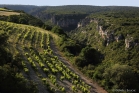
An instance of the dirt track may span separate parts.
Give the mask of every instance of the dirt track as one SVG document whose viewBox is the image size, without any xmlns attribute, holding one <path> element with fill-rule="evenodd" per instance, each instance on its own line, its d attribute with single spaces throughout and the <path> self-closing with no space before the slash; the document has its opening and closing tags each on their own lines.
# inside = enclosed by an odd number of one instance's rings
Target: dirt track
<svg viewBox="0 0 139 93">
<path fill-rule="evenodd" d="M 90 79 L 85 76 L 77 69 L 67 60 L 66 59 L 65 57 L 61 56 L 59 51 L 56 46 L 54 42 L 51 40 L 51 46 L 50 44 L 52 51 L 53 49 L 54 55 L 58 56 L 59 60 L 60 60 L 69 68 L 73 71 L 80 76 L 80 78 L 84 81 L 93 88 L 91 88 L 91 93 L 107 93 L 104 89 L 99 86 L 98 85 L 96 82 L 94 82 Z"/>
</svg>

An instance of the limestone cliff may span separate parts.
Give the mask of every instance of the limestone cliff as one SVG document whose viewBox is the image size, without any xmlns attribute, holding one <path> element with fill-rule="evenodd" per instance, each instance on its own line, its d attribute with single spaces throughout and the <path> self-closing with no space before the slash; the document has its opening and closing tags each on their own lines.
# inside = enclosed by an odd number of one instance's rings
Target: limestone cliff
<svg viewBox="0 0 139 93">
<path fill-rule="evenodd" d="M 129 35 L 127 35 L 125 39 L 123 38 L 125 37 L 121 34 L 117 36 L 114 35 L 114 31 L 110 31 L 106 30 L 103 29 L 103 26 L 99 26 L 98 28 L 99 28 L 98 32 L 99 30 L 99 35 L 105 40 L 106 44 L 107 47 L 111 41 L 112 42 L 115 41 L 120 42 L 118 41 L 123 39 L 125 40 L 125 48 L 127 49 L 133 47 L 135 45 L 134 38 Z M 137 43 L 136 44 L 137 46 Z"/>
<path fill-rule="evenodd" d="M 66 17 L 62 17 L 60 18 L 56 16 L 52 16 L 51 19 L 51 23 L 52 23 L 61 27 L 65 30 L 69 30 L 67 31 L 75 29 L 77 26 L 77 24 L 79 20 L 80 19 L 70 18 L 70 16 Z"/>
<path fill-rule="evenodd" d="M 127 49 L 134 46 L 134 40 L 132 36 L 131 38 L 128 34 L 127 37 L 125 40 L 125 48 Z"/>
<path fill-rule="evenodd" d="M 64 31 L 68 31 L 73 30 L 76 28 L 77 28 L 78 22 L 83 19 L 88 15 L 84 14 L 55 14 L 45 13 L 41 12 L 43 13 L 39 13 L 35 15 L 37 17 L 41 19 L 43 19 L 44 22 L 49 22 L 47 21 L 51 22 L 51 24 L 57 25 L 63 28 Z"/>
<path fill-rule="evenodd" d="M 90 18 L 86 18 L 84 19 L 79 22 L 78 21 L 78 26 L 76 27 L 81 27 L 85 26 L 91 22 L 91 19 Z"/>
<path fill-rule="evenodd" d="M 97 28 L 99 28 L 98 32 L 99 30 L 99 35 L 105 40 L 107 47 L 111 41 L 112 42 L 116 40 L 115 38 L 117 37 L 115 36 L 114 35 L 113 31 L 104 30 L 103 27 L 104 26 L 100 26 Z"/>
</svg>

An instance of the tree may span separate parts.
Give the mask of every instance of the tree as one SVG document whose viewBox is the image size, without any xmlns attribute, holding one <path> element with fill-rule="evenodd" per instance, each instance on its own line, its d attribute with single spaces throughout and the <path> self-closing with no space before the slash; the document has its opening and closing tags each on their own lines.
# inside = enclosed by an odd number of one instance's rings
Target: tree
<svg viewBox="0 0 139 93">
<path fill-rule="evenodd" d="M 19 19 L 17 15 L 10 15 L 7 20 L 7 21 L 11 22 L 18 23 L 18 19 Z"/>
<path fill-rule="evenodd" d="M 7 60 L 8 62 L 10 58 L 11 59 L 10 57 L 9 59 L 10 54 L 5 50 L 5 47 L 7 43 L 8 35 L 1 30 L 0 31 L 0 61 L 1 59 L 0 65 L 2 65 L 6 63 Z M 8 54 L 9 56 L 7 56 Z"/>
<path fill-rule="evenodd" d="M 43 27 L 41 26 L 43 26 L 43 22 L 41 20 L 37 19 L 30 19 L 28 23 L 29 24 L 35 26 Z"/>
<path fill-rule="evenodd" d="M 0 91 L 4 93 L 36 93 L 36 86 L 32 81 L 31 83 L 28 79 L 27 81 L 22 74 L 14 71 L 14 68 L 12 68 L 8 65 L 2 65 L 4 66 L 0 66 Z"/>
<path fill-rule="evenodd" d="M 48 25 L 43 25 L 43 28 L 47 30 L 51 30 L 52 28 L 52 26 Z"/>
<path fill-rule="evenodd" d="M 19 21 L 20 24 L 28 24 L 28 21 L 24 18 L 20 18 Z"/>
<path fill-rule="evenodd" d="M 133 71 L 132 70 L 130 66 L 126 65 L 124 65 L 116 64 L 106 69 L 105 70 L 103 74 L 104 77 L 107 82 L 107 84 L 110 84 L 111 83 L 113 89 L 136 89 L 138 84 L 138 82 L 136 76 L 135 76 Z"/>
<path fill-rule="evenodd" d="M 1 30 L 0 31 L 0 47 L 6 44 L 8 37 L 8 35 Z"/>
<path fill-rule="evenodd" d="M 52 32 L 56 33 L 60 35 L 66 35 L 62 29 L 63 28 L 58 27 L 60 26 L 55 26 L 52 28 Z"/>
<path fill-rule="evenodd" d="M 99 59 L 100 53 L 93 48 L 92 48 L 88 46 L 82 49 L 80 54 L 78 55 L 81 57 L 85 58 L 87 63 L 86 64 L 86 65 L 91 64 L 95 65 L 99 63 L 100 61 L 100 57 Z"/>
<path fill-rule="evenodd" d="M 80 57 L 76 57 L 75 59 L 75 63 L 74 64 L 79 67 L 84 67 L 86 64 L 86 60 L 84 58 Z"/>
</svg>

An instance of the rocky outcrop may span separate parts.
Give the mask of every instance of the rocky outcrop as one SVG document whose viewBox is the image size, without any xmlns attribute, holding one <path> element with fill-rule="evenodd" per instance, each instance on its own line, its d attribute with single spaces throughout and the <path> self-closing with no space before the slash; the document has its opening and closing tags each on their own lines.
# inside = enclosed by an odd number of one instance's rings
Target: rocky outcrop
<svg viewBox="0 0 139 93">
<path fill-rule="evenodd" d="M 127 49 L 134 46 L 134 44 L 133 37 L 126 36 L 128 37 L 125 39 L 125 48 Z"/>
<path fill-rule="evenodd" d="M 114 41 L 119 42 L 119 40 L 125 40 L 125 47 L 126 49 L 134 47 L 134 46 L 139 45 L 138 41 L 135 41 L 134 38 L 129 35 L 126 36 L 126 39 L 123 35 L 123 34 L 118 35 L 116 36 L 114 35 L 114 31 L 108 31 L 103 29 L 103 26 L 98 26 L 99 35 L 104 39 L 105 43 L 106 47 L 107 46 L 112 42 Z"/>
<path fill-rule="evenodd" d="M 64 31 L 68 31 L 76 29 L 79 21 L 83 19 L 88 15 L 86 14 L 58 14 L 52 13 L 40 12 L 36 14 L 31 13 L 33 14 L 31 15 L 33 15 L 40 19 L 44 22 L 49 22 L 55 25 L 57 25 L 61 27 Z"/>
<path fill-rule="evenodd" d="M 86 14 L 55 14 L 45 13 L 41 12 L 43 13 L 39 13 L 35 15 L 37 17 L 44 20 L 41 21 L 47 22 L 51 22 L 52 24 L 60 26 L 64 31 L 68 31 L 76 29 L 79 21 L 83 19 L 88 15 Z"/>
<path fill-rule="evenodd" d="M 124 39 L 124 36 L 121 34 L 117 36 L 115 36 L 115 39 L 118 43 L 119 41 L 120 40 Z"/>
<path fill-rule="evenodd" d="M 99 35 L 105 40 L 107 35 L 109 34 L 107 34 L 108 32 L 102 29 L 104 28 L 102 26 L 98 26 Z"/>
<path fill-rule="evenodd" d="M 114 34 L 113 33 L 106 30 L 107 31 L 103 30 L 103 27 L 101 26 L 99 26 L 99 35 L 105 40 L 106 44 L 104 44 L 108 46 L 111 41 L 112 43 L 115 39 Z"/>
<path fill-rule="evenodd" d="M 104 40 L 105 41 L 105 45 L 108 46 L 110 42 L 117 41 L 115 42 L 119 42 L 119 40 L 123 40 L 124 38 L 125 37 L 121 34 L 117 36 L 114 35 L 114 31 L 108 31 L 103 29 L 103 26 L 99 26 L 98 28 L 99 34 Z M 125 39 L 125 48 L 127 49 L 133 47 L 134 45 L 138 45 L 138 42 L 134 42 L 134 40 L 132 36 L 131 38 L 128 34 L 127 37 Z"/>
<path fill-rule="evenodd" d="M 86 18 L 84 19 L 79 22 L 78 23 L 78 27 L 81 27 L 85 26 L 91 22 L 91 19 L 90 18 Z"/>
<path fill-rule="evenodd" d="M 98 23 L 96 22 L 99 22 L 95 19 L 86 17 L 86 18 L 80 21 L 80 23 L 79 21 L 77 27 L 80 28 L 78 27 L 83 27 L 92 22 Z"/>
</svg>

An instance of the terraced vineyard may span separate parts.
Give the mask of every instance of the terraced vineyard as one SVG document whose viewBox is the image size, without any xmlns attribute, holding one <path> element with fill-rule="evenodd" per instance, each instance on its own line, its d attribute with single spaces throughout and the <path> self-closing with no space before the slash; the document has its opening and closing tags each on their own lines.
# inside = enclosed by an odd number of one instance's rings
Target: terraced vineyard
<svg viewBox="0 0 139 93">
<path fill-rule="evenodd" d="M 39 93 L 74 93 L 93 93 L 93 91 L 92 86 L 89 85 L 75 72 L 59 59 L 59 57 L 54 54 L 53 51 L 50 46 L 52 40 L 57 39 L 57 40 L 61 38 L 50 32 L 36 27 L 11 23 L 0 21 L 0 29 L 4 31 L 10 36 L 8 40 L 9 47 L 7 47 L 7 50 L 11 52 L 13 55 L 14 56 L 15 54 L 19 54 L 22 60 L 21 63 L 23 67 L 23 71 L 22 72 L 24 76 L 25 77 L 30 80 L 32 80 L 37 84 L 38 92 Z"/>
</svg>

